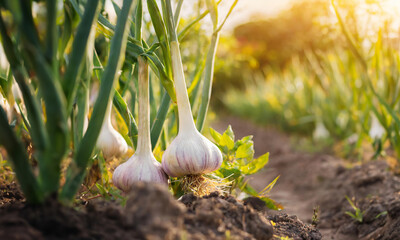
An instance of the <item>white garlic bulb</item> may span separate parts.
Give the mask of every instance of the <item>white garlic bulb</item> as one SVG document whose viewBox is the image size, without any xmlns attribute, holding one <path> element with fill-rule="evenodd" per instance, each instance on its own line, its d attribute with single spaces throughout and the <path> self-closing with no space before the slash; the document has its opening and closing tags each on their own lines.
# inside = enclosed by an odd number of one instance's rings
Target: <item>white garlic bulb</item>
<svg viewBox="0 0 400 240">
<path fill-rule="evenodd" d="M 372 114 L 371 117 L 371 126 L 369 132 L 369 136 L 373 139 L 381 139 L 385 133 L 386 131 L 385 129 L 374 114 Z"/>
<path fill-rule="evenodd" d="M 108 104 L 106 112 L 105 117 L 96 145 L 100 149 L 101 149 L 105 158 L 108 159 L 112 157 L 120 157 L 124 155 L 128 150 L 128 146 L 125 140 L 120 133 L 115 130 L 112 125 L 111 120 L 111 113 L 112 105 L 111 100 Z"/>
<path fill-rule="evenodd" d="M 189 175 L 194 175 L 208 173 L 218 169 L 222 163 L 222 155 L 218 147 L 206 138 L 196 129 L 193 118 L 187 93 L 181 58 L 179 50 L 179 44 L 175 41 L 171 41 L 171 51 L 172 63 L 177 99 L 179 118 L 179 131 L 177 136 L 167 148 L 163 155 L 162 162 L 163 169 L 169 176 L 174 177 Z"/>
<path fill-rule="evenodd" d="M 168 184 L 168 179 L 159 162 L 154 158 L 153 154 L 148 154 L 141 152 L 135 152 L 135 154 L 130 157 L 129 160 L 123 163 L 116 168 L 113 174 L 112 183 L 117 187 L 125 192 L 129 192 L 130 189 L 133 183 L 140 181 L 150 182 L 154 182 Z"/>
<path fill-rule="evenodd" d="M 152 152 L 150 137 L 149 104 L 149 89 L 148 66 L 147 61 L 142 57 L 138 57 L 139 69 L 139 115 L 138 138 L 138 145 L 135 154 L 130 157 L 128 161 L 118 166 L 113 173 L 113 184 L 125 192 L 129 191 L 133 183 L 138 181 L 155 182 L 167 184 L 168 183 L 168 179 L 162 168 L 160 163 L 155 158 Z"/>
</svg>

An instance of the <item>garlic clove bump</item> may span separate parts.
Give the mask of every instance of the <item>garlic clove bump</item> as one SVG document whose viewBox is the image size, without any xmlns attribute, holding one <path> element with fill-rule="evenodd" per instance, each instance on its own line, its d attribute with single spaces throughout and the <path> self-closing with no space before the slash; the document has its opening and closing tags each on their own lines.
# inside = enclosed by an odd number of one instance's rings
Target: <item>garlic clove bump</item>
<svg viewBox="0 0 400 240">
<path fill-rule="evenodd" d="M 222 155 L 218 147 L 198 132 L 194 132 L 193 136 L 188 137 L 183 134 L 177 136 L 163 154 L 162 165 L 165 172 L 172 177 L 178 177 L 188 175 L 194 175 L 212 172 L 218 169 L 222 163 Z"/>
<path fill-rule="evenodd" d="M 171 55 L 178 109 L 179 121 L 179 131 L 177 136 L 168 147 L 164 153 L 162 159 L 162 165 L 165 172 L 172 177 L 178 177 L 188 175 L 198 175 L 211 172 L 216 170 L 222 165 L 222 155 L 218 147 L 206 138 L 196 129 L 193 118 L 187 91 L 181 58 L 179 48 L 179 44 L 175 41 L 171 41 Z"/>
<path fill-rule="evenodd" d="M 132 185 L 136 182 L 140 181 L 161 183 L 164 184 L 168 184 L 168 180 L 167 176 L 164 172 L 161 165 L 152 155 L 148 155 L 134 154 L 129 160 L 122 164 L 117 167 L 114 172 L 112 180 L 114 185 L 125 192 L 129 192 Z"/>
</svg>

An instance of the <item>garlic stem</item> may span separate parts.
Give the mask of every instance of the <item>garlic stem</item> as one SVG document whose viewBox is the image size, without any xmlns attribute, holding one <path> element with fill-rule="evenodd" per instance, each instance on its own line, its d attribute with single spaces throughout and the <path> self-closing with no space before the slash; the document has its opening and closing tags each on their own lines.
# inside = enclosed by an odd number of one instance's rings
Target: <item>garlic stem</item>
<svg viewBox="0 0 400 240">
<path fill-rule="evenodd" d="M 111 118 L 112 102 L 112 100 L 108 102 L 105 115 L 104 122 L 102 126 L 102 128 L 105 128 L 112 127 Z"/>
<path fill-rule="evenodd" d="M 173 70 L 175 85 L 177 100 L 179 119 L 179 133 L 184 133 L 188 132 L 197 131 L 194 122 L 191 109 L 187 91 L 186 86 L 185 79 L 180 51 L 178 42 L 172 40 L 170 44 L 171 50 L 172 66 Z"/>
<path fill-rule="evenodd" d="M 138 57 L 139 71 L 139 76 L 138 80 L 139 90 L 139 120 L 138 143 L 136 151 L 128 160 L 117 167 L 114 172 L 112 180 L 115 186 L 126 192 L 129 192 L 134 182 L 141 181 L 156 182 L 166 184 L 168 184 L 168 179 L 159 162 L 155 158 L 152 152 L 150 137 L 150 123 L 149 119 L 150 114 L 149 107 L 149 74 L 148 69 L 149 67 L 147 61 L 144 57 L 140 56 Z"/>
<path fill-rule="evenodd" d="M 143 57 L 139 56 L 138 58 L 139 68 L 139 84 L 138 82 L 139 90 L 139 103 L 138 115 L 139 113 L 138 134 L 138 143 L 136 152 L 139 154 L 151 154 L 152 152 L 150 136 L 150 122 L 149 118 L 150 113 L 149 106 L 149 78 L 148 63 Z"/>
<path fill-rule="evenodd" d="M 111 119 L 112 101 L 109 101 L 106 109 L 104 121 L 96 144 L 99 149 L 101 149 L 105 158 L 108 159 L 112 157 L 119 157 L 124 155 L 128 151 L 128 146 L 121 134 L 113 128 Z"/>
</svg>

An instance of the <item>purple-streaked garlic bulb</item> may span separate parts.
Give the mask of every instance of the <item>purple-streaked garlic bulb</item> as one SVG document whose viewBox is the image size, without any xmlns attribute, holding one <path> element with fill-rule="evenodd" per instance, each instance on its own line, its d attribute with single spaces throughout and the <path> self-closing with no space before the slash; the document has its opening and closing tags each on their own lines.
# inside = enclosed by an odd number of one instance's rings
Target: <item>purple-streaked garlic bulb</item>
<svg viewBox="0 0 400 240">
<path fill-rule="evenodd" d="M 178 177 L 188 175 L 195 175 L 207 173 L 217 170 L 222 165 L 222 155 L 219 148 L 206 138 L 196 129 L 193 118 L 188 97 L 178 42 L 172 41 L 171 44 L 171 52 L 173 72 L 174 76 L 179 118 L 179 131 L 177 136 L 168 147 L 164 153 L 162 159 L 162 165 L 165 172 L 172 177 Z"/>
<path fill-rule="evenodd" d="M 125 140 L 119 132 L 114 129 L 111 122 L 111 115 L 112 105 L 111 100 L 108 104 L 106 112 L 104 121 L 96 144 L 97 148 L 101 149 L 103 153 L 103 156 L 107 159 L 114 157 L 121 157 L 126 154 L 128 150 L 128 146 Z"/>
<path fill-rule="evenodd" d="M 112 180 L 114 185 L 125 192 L 129 191 L 133 183 L 138 181 L 155 182 L 168 184 L 168 180 L 167 176 L 163 170 L 161 165 L 155 158 L 152 152 L 150 137 L 149 104 L 149 83 L 148 64 L 143 57 L 138 57 L 139 71 L 139 107 L 138 111 L 139 116 L 138 135 L 138 143 L 136 151 L 126 162 L 118 166 L 114 171 Z"/>
</svg>

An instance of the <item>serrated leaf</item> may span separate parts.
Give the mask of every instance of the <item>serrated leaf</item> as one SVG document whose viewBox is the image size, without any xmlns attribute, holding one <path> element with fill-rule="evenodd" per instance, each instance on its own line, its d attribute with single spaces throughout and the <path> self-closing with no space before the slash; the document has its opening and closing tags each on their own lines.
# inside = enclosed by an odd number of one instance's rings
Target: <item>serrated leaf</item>
<svg viewBox="0 0 400 240">
<path fill-rule="evenodd" d="M 236 151 L 236 158 L 252 158 L 254 154 L 253 142 L 248 142 L 239 146 Z"/>
<path fill-rule="evenodd" d="M 247 142 L 251 141 L 254 142 L 252 141 L 253 137 L 254 136 L 250 135 L 248 136 L 243 137 L 241 140 L 238 140 L 242 142 Z"/>
<path fill-rule="evenodd" d="M 216 131 L 212 128 L 210 126 L 210 133 L 213 139 L 215 140 L 216 144 L 220 144 L 220 142 L 222 135 Z"/>
<path fill-rule="evenodd" d="M 237 148 L 242 145 L 248 143 L 252 143 L 250 144 L 254 145 L 254 142 L 252 140 L 253 136 L 250 135 L 250 136 L 243 137 L 243 138 L 235 142 L 235 149 L 239 149 Z"/>
<path fill-rule="evenodd" d="M 262 169 L 268 163 L 269 159 L 269 153 L 267 153 L 254 160 L 253 161 L 245 165 L 240 167 L 240 171 L 241 170 L 243 174 L 248 175 L 254 174 L 255 173 Z"/>
<path fill-rule="evenodd" d="M 235 139 L 234 133 L 230 124 L 227 129 L 224 133 L 225 134 L 227 134 L 232 140 L 233 142 Z"/>
<path fill-rule="evenodd" d="M 222 176 L 220 177 L 232 179 L 236 179 L 241 176 L 241 172 L 237 169 L 234 168 L 230 169 L 225 168 L 221 168 L 217 171 L 219 171 L 219 174 L 220 172 Z"/>
<path fill-rule="evenodd" d="M 234 141 L 231 136 L 230 137 L 226 131 L 222 136 L 220 140 L 220 144 L 221 146 L 225 146 L 230 150 L 234 148 Z"/>
</svg>

